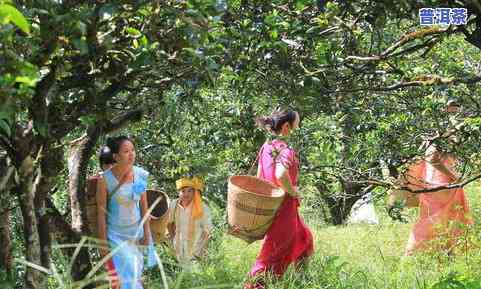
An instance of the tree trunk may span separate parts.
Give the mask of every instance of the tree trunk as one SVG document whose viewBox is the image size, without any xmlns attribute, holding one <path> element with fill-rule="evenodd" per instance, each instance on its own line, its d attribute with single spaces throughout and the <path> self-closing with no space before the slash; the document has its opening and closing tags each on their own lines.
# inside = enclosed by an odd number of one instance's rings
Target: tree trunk
<svg viewBox="0 0 481 289">
<path fill-rule="evenodd" d="M 11 276 L 12 270 L 13 259 L 12 254 L 12 248 L 10 226 L 10 211 L 7 209 L 0 213 L 0 270 L 4 270 L 7 274 L 7 276 Z"/>
<path fill-rule="evenodd" d="M 46 206 L 48 209 L 48 214 L 50 221 L 50 231 L 55 232 L 55 236 L 58 243 L 65 244 L 75 244 L 80 242 L 81 238 L 81 234 L 73 230 L 70 225 L 60 213 L 49 198 L 46 201 Z M 71 269 L 71 276 L 73 280 L 78 281 L 84 279 L 88 272 L 90 271 L 91 267 L 90 257 L 87 248 L 82 248 L 78 253 Z M 74 254 L 75 248 L 67 248 L 62 252 L 68 256 L 72 256 Z"/>
<path fill-rule="evenodd" d="M 35 196 L 34 181 L 34 162 L 31 156 L 27 156 L 22 162 L 20 168 L 18 168 L 19 178 L 19 182 L 15 185 L 14 189 L 18 199 L 23 219 L 23 227 L 26 253 L 25 255 L 27 261 L 39 266 L 42 264 L 41 259 L 40 244 L 37 220 L 35 213 L 34 194 Z M 43 288 L 42 284 L 44 279 L 43 273 L 30 266 L 26 266 L 25 277 L 25 288 L 30 289 L 38 289 Z"/>
<path fill-rule="evenodd" d="M 100 134 L 100 129 L 93 129 L 91 133 L 82 137 L 71 143 L 69 150 L 69 158 L 68 162 L 69 174 L 69 188 L 71 204 L 72 219 L 71 232 L 67 232 L 70 237 L 74 236 L 80 242 L 80 236 L 89 234 L 87 225 L 86 204 L 86 194 L 85 194 L 87 174 L 88 162 L 93 152 L 96 143 Z M 72 270 L 72 276 L 74 280 L 82 280 L 92 268 L 87 248 L 83 248 L 80 252 L 74 263 Z"/>
<path fill-rule="evenodd" d="M 10 211 L 11 202 L 7 201 L 11 198 L 10 191 L 12 183 L 14 168 L 6 154 L 3 154 L 0 150 L 0 270 L 6 271 L 7 276 L 11 276 L 12 272 L 13 259 L 12 254 L 12 248 L 10 226 Z"/>
<path fill-rule="evenodd" d="M 69 150 L 69 158 L 68 162 L 69 176 L 69 187 L 72 215 L 72 229 L 79 233 L 87 233 L 88 230 L 86 222 L 86 203 L 85 194 L 87 174 L 88 162 L 93 153 L 95 146 L 100 135 L 100 128 L 94 128 L 89 131 L 89 133 L 71 143 Z"/>
<path fill-rule="evenodd" d="M 41 165 L 42 176 L 36 186 L 35 203 L 36 211 L 36 215 L 39 222 L 38 225 L 39 236 L 41 251 L 42 266 L 46 268 L 50 268 L 51 256 L 51 235 L 49 214 L 47 214 L 46 201 L 55 185 L 55 178 L 61 170 L 63 166 L 63 146 L 54 146 L 50 143 L 45 143 L 43 147 L 45 152 L 46 152 L 42 158 Z"/>
<path fill-rule="evenodd" d="M 322 196 L 324 200 L 327 204 L 329 209 L 332 224 L 337 225 L 343 224 L 349 216 L 351 209 L 355 202 L 362 197 L 364 186 L 353 182 L 358 176 L 353 175 L 350 170 L 344 170 L 340 178 L 340 182 L 343 190 L 340 194 L 336 193 Z M 352 113 L 348 110 L 344 111 L 344 106 L 339 103 L 337 109 L 343 112 L 345 115 L 344 119 L 339 124 L 342 131 L 341 141 L 342 145 L 340 154 L 342 166 L 345 168 L 352 168 L 351 157 L 352 137 L 354 133 L 353 128 L 355 124 Z"/>
<path fill-rule="evenodd" d="M 318 190 L 321 194 L 321 197 L 326 204 L 328 208 L 329 212 L 329 216 L 326 221 L 334 225 L 340 225 L 344 224 L 348 217 L 351 209 L 354 204 L 357 200 L 361 198 L 360 190 L 363 188 L 359 187 L 354 187 L 348 188 L 343 186 L 343 190 L 341 194 L 337 193 L 327 193 L 327 188 L 321 184 L 317 184 L 316 186 Z"/>
</svg>

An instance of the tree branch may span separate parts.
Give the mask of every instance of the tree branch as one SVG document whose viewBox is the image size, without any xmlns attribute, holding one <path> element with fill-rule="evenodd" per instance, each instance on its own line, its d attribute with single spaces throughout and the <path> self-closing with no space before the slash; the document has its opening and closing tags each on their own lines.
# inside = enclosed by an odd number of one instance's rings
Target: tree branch
<svg viewBox="0 0 481 289">
<path fill-rule="evenodd" d="M 128 122 L 133 121 L 139 121 L 142 117 L 144 111 L 143 107 L 138 109 L 132 110 L 124 113 L 124 114 L 118 116 L 111 120 L 103 129 L 105 133 L 109 133 L 116 130 L 121 128 L 123 126 Z"/>
<path fill-rule="evenodd" d="M 474 84 L 481 81 L 481 75 L 468 78 L 446 78 L 435 75 L 428 75 L 419 77 L 419 78 L 423 80 L 416 80 L 396 83 L 388 86 L 382 87 L 364 87 L 356 89 L 344 90 L 329 90 L 325 92 L 330 93 L 349 93 L 367 91 L 393 91 L 409 87 L 433 86 L 440 85 L 449 85 L 470 84 Z"/>
<path fill-rule="evenodd" d="M 438 186 L 430 188 L 419 190 L 413 190 L 409 188 L 404 186 L 400 187 L 401 189 L 406 190 L 410 192 L 415 194 L 424 193 L 429 193 L 438 191 L 443 190 L 453 189 L 462 188 L 470 183 L 475 181 L 481 178 L 481 174 L 478 174 L 460 183 L 451 184 L 443 186 Z"/>
<path fill-rule="evenodd" d="M 379 55 L 367 56 L 350 56 L 346 57 L 345 61 L 353 60 L 362 61 L 379 61 L 390 57 L 392 53 L 402 46 L 417 39 L 423 38 L 430 35 L 438 35 L 450 31 L 449 27 L 445 29 L 437 28 L 432 28 L 424 29 L 406 34 L 402 36 L 400 40 L 399 40 Z M 427 46 L 425 41 L 424 46 Z"/>
</svg>

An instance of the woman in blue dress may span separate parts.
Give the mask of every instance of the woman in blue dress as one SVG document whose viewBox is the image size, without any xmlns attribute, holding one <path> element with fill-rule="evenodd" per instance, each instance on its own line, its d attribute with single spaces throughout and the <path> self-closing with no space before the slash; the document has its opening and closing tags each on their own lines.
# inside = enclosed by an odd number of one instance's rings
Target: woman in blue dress
<svg viewBox="0 0 481 289">
<path fill-rule="evenodd" d="M 98 235 L 101 240 L 108 242 L 109 246 L 101 250 L 102 258 L 112 252 L 112 257 L 107 264 L 108 269 L 115 270 L 118 280 L 112 283 L 112 289 L 143 289 L 141 278 L 144 266 L 144 252 L 147 252 L 147 266 L 155 265 L 155 254 L 148 220 L 141 222 L 148 210 L 148 206 L 146 192 L 148 172 L 141 168 L 134 165 L 136 156 L 133 142 L 125 136 L 120 136 L 108 140 L 107 144 L 113 155 L 116 164 L 110 169 L 104 172 L 103 176 L 99 179 L 96 198 L 97 202 Z"/>
</svg>

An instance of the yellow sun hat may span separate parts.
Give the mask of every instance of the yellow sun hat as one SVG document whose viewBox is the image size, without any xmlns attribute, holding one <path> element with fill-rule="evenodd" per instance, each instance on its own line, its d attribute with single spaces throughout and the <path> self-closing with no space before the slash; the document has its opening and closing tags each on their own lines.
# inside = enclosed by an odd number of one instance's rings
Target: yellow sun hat
<svg viewBox="0 0 481 289">
<path fill-rule="evenodd" d="M 197 177 L 192 177 L 194 178 L 182 178 L 176 181 L 176 190 L 180 190 L 185 187 L 191 187 L 195 189 L 196 189 L 196 191 L 193 198 L 193 208 L 191 213 L 193 218 L 195 219 L 199 219 L 204 216 L 203 215 L 202 200 L 200 193 L 204 189 L 204 185 L 202 180 L 201 179 Z"/>
<path fill-rule="evenodd" d="M 179 190 L 185 187 L 192 187 L 197 190 L 202 191 L 203 191 L 204 187 L 204 183 L 203 182 L 200 178 L 196 177 L 191 178 L 183 177 L 185 178 L 178 179 L 176 182 L 176 189 Z"/>
</svg>

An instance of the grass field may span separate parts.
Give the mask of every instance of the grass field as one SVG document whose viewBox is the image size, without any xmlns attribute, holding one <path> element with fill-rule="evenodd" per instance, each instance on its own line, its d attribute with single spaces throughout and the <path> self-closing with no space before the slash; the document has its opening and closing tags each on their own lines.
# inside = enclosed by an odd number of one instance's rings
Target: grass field
<svg viewBox="0 0 481 289">
<path fill-rule="evenodd" d="M 422 288 L 481 288 L 481 251 L 477 248 L 473 248 L 466 254 L 449 257 L 442 254 L 421 254 L 411 257 L 402 256 L 412 223 L 404 224 L 392 221 L 386 214 L 381 203 L 377 208 L 380 219 L 380 225 L 321 226 L 316 219 L 306 219 L 315 234 L 315 254 L 305 269 L 296 271 L 291 267 L 281 280 L 269 282 L 269 288 L 377 288 L 381 289 Z M 170 288 L 241 288 L 247 273 L 254 260 L 260 246 L 260 242 L 248 245 L 242 241 L 225 234 L 219 230 L 212 242 L 207 260 L 194 266 L 190 272 L 183 271 L 174 264 L 173 260 L 164 256 L 166 277 Z M 472 213 L 475 219 L 480 216 L 481 206 L 478 185 L 467 188 Z M 163 288 L 158 268 L 149 272 L 146 277 L 148 288 Z M 480 232 L 479 221 L 477 220 L 468 237 L 478 245 Z M 412 222 L 415 218 L 418 209 L 410 209 L 406 212 Z"/>
<path fill-rule="evenodd" d="M 405 213 L 410 223 L 406 224 L 392 221 L 385 212 L 383 200 L 377 201 L 376 208 L 380 221 L 380 225 L 357 225 L 331 226 L 323 225 L 318 217 L 313 217 L 311 209 L 306 220 L 315 235 L 315 253 L 306 266 L 296 269 L 290 268 L 281 280 L 268 279 L 268 288 L 277 289 L 311 288 L 316 289 L 342 289 L 346 288 L 381 289 L 481 289 L 481 252 L 480 248 L 481 230 L 479 219 L 481 215 L 481 204 L 478 185 L 471 185 L 467 190 L 472 215 L 476 222 L 469 231 L 468 238 L 473 245 L 467 253 L 449 257 L 444 254 L 434 253 L 424 253 L 409 257 L 403 256 L 406 242 L 413 222 L 416 218 L 417 209 L 406 209 Z M 163 266 L 145 271 L 144 283 L 148 289 L 213 288 L 242 288 L 249 270 L 259 250 L 260 242 L 249 244 L 224 233 L 222 210 L 213 210 L 217 225 L 210 243 L 208 257 L 188 270 L 180 267 L 166 248 L 157 248 Z M 49 279 L 48 289 L 67 289 L 80 288 L 69 279 L 69 274 L 64 268 L 68 268 L 69 258 L 58 253 L 54 263 L 59 274 Z"/>
</svg>

